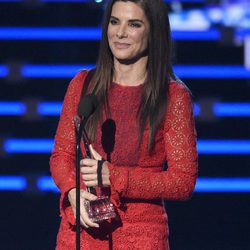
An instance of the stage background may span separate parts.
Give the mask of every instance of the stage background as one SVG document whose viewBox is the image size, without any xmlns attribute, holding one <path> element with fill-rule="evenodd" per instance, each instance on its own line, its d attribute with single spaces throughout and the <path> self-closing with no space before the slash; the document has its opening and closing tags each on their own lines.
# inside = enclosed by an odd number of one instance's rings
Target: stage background
<svg viewBox="0 0 250 250">
<path fill-rule="evenodd" d="M 0 236 L 0 250 L 47 250 L 55 248 L 56 236 L 60 220 L 58 207 L 59 193 L 50 177 L 49 160 L 60 112 L 62 100 L 70 80 L 80 69 L 92 67 L 95 63 L 99 47 L 100 27 L 104 5 L 103 1 L 73 0 L 69 1 L 43 0 L 0 0 L 0 179 L 0 195 L 1 199 L 0 212 L 1 231 Z M 193 198 L 186 202 L 165 202 L 169 217 L 171 250 L 243 250 L 250 249 L 249 237 L 250 211 L 250 158 L 250 70 L 250 8 L 248 0 L 207 1 L 203 0 L 183 0 L 181 1 L 165 1 L 169 8 L 175 48 L 174 64 L 176 73 L 187 85 L 193 93 L 194 106 L 198 136 L 199 164 L 199 177 Z"/>
</svg>

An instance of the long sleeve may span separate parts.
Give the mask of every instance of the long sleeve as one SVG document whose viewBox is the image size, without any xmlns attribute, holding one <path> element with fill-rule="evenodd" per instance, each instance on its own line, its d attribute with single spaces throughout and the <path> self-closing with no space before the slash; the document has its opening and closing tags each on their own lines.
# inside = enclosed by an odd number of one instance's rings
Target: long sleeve
<svg viewBox="0 0 250 250">
<path fill-rule="evenodd" d="M 79 101 L 82 85 L 86 73 L 79 73 L 70 83 L 65 96 L 63 104 L 62 111 L 59 122 L 55 137 L 55 143 L 53 151 L 50 160 L 50 167 L 52 178 L 53 178 L 61 193 L 60 208 L 61 212 L 61 216 L 66 216 L 67 220 L 72 224 L 75 222 L 72 209 L 69 202 L 67 198 L 67 194 L 70 190 L 76 186 L 75 175 L 75 149 L 76 139 L 74 123 L 73 118 L 77 111 L 77 105 Z"/>
<path fill-rule="evenodd" d="M 169 100 L 169 104 L 167 110 L 163 129 L 165 158 L 168 164 L 168 169 L 165 171 L 158 171 L 153 172 L 139 165 L 132 168 L 125 166 L 116 166 L 110 163 L 109 166 L 112 193 L 120 197 L 139 199 L 156 199 L 179 200 L 184 200 L 189 198 L 194 190 L 197 174 L 197 163 L 196 136 L 191 99 L 189 93 L 182 84 L 175 84 L 174 88 L 170 91 Z"/>
</svg>

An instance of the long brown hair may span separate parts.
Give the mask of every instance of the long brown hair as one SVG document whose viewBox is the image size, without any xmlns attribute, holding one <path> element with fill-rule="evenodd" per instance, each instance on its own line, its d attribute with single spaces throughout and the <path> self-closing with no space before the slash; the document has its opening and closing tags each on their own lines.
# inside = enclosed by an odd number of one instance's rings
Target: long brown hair
<svg viewBox="0 0 250 250">
<path fill-rule="evenodd" d="M 154 138 L 158 127 L 164 117 L 167 103 L 169 84 L 170 79 L 176 79 L 171 65 L 172 53 L 172 45 L 169 21 L 165 4 L 162 0 L 111 0 L 108 4 L 105 12 L 103 21 L 99 55 L 96 66 L 96 70 L 91 83 L 90 92 L 95 94 L 99 99 L 100 103 L 99 107 L 89 120 L 87 126 L 87 130 L 90 138 L 94 140 L 97 126 L 99 120 L 102 120 L 102 107 L 109 115 L 109 107 L 107 98 L 109 86 L 112 81 L 114 72 L 114 65 L 113 56 L 109 46 L 107 32 L 113 5 L 118 1 L 126 2 L 130 1 L 140 5 L 144 11 L 149 23 L 150 29 L 148 41 L 148 51 L 147 74 L 147 78 L 144 84 L 142 93 L 140 106 L 138 112 L 139 131 L 138 142 L 140 144 L 147 121 L 149 124 L 149 135 L 148 148 L 150 152 L 154 146 Z"/>
</svg>

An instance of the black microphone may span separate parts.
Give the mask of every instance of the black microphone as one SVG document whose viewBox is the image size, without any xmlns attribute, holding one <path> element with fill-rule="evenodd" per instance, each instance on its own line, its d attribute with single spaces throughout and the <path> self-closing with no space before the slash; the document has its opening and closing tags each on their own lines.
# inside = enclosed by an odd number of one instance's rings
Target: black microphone
<svg viewBox="0 0 250 250">
<path fill-rule="evenodd" d="M 93 114 L 95 111 L 98 105 L 98 101 L 96 96 L 92 94 L 89 94 L 82 98 L 78 106 L 78 114 L 81 118 L 85 120 L 89 118 L 89 116 Z"/>
<path fill-rule="evenodd" d="M 92 94 L 88 94 L 90 95 L 86 95 L 80 102 L 78 106 L 78 115 L 79 115 L 81 119 L 80 124 L 78 128 L 78 134 L 82 135 L 83 136 L 83 140 L 86 153 L 88 158 L 91 158 L 91 154 L 89 148 L 89 140 L 86 131 L 84 127 L 88 118 L 94 113 L 98 105 L 98 101 L 96 96 Z M 81 139 L 81 135 L 79 139 L 80 140 Z"/>
<path fill-rule="evenodd" d="M 76 250 L 80 250 L 80 162 L 82 155 L 81 149 L 80 146 L 81 139 L 83 134 L 87 135 L 85 129 L 84 131 L 84 127 L 88 118 L 94 113 L 98 105 L 98 102 L 96 96 L 92 94 L 91 94 L 84 96 L 81 100 L 78 106 L 78 114 L 80 117 L 80 122 L 78 118 L 78 116 L 74 117 L 74 121 L 76 126 L 76 176 Z M 89 141 L 84 139 L 84 144 L 86 152 L 87 154 L 87 151 L 89 155 L 91 158 L 89 147 Z M 88 192 L 92 192 L 90 188 L 87 188 Z"/>
</svg>

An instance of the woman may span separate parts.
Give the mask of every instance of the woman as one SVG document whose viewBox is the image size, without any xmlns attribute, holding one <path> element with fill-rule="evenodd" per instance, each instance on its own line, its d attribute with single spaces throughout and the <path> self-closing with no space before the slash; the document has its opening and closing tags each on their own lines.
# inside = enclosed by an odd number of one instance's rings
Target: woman
<svg viewBox="0 0 250 250">
<path fill-rule="evenodd" d="M 99 56 L 95 73 L 89 87 L 88 92 L 93 93 L 97 96 L 101 104 L 94 114 L 90 118 L 87 125 L 87 132 L 92 141 L 91 148 L 93 159 L 81 159 L 82 188 L 81 193 L 81 205 L 86 200 L 95 200 L 96 196 L 85 191 L 87 187 L 97 187 L 97 160 L 105 159 L 102 170 L 102 184 L 110 190 L 110 199 L 117 208 L 118 218 L 99 223 L 93 223 L 89 218 L 83 205 L 81 209 L 81 243 L 82 249 L 168 249 L 168 234 L 167 217 L 162 200 L 184 200 L 189 199 L 194 189 L 197 173 L 197 162 L 196 139 L 191 101 L 189 93 L 185 86 L 175 78 L 171 64 L 171 44 L 169 23 L 164 3 L 160 0 L 110 0 L 104 16 L 103 29 Z M 87 72 L 83 70 L 71 82 L 67 91 L 60 120 L 55 139 L 55 146 L 51 159 L 51 172 L 54 179 L 61 192 L 61 213 L 62 219 L 57 240 L 57 249 L 74 249 L 75 243 L 75 169 L 75 132 L 73 118 L 77 112 L 80 95 Z M 164 161 L 168 164 L 167 170 L 163 171 Z M 111 121 L 112 126 L 106 126 Z"/>
</svg>

